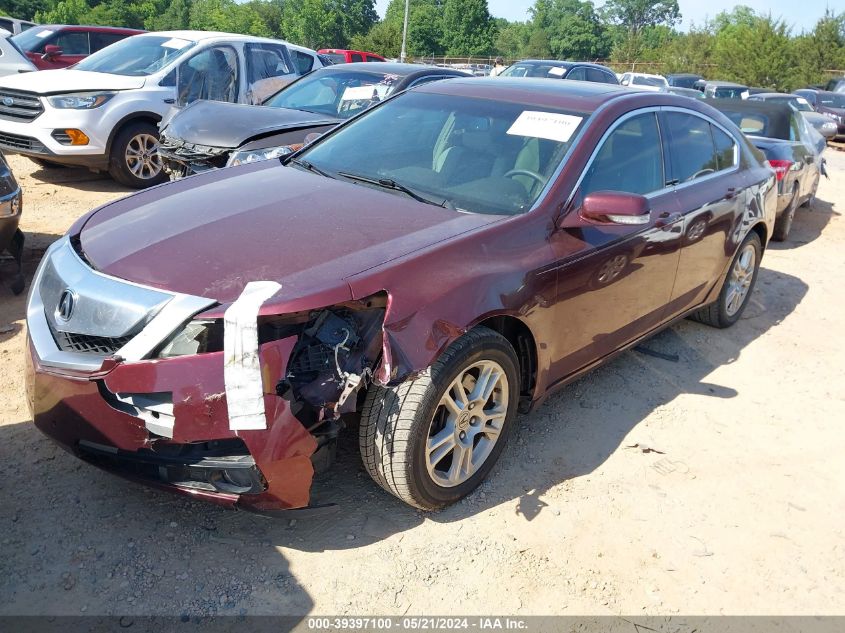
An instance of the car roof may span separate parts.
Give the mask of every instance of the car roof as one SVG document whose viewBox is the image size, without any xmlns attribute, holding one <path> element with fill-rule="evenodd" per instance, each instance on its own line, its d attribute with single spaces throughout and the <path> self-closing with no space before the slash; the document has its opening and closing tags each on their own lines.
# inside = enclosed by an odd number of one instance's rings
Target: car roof
<svg viewBox="0 0 845 633">
<path fill-rule="evenodd" d="M 794 99 L 799 97 L 799 95 L 792 94 L 788 93 L 767 92 L 763 93 L 758 93 L 751 96 L 758 100 L 766 100 L 772 98 L 790 98 Z"/>
<path fill-rule="evenodd" d="M 353 62 L 355 63 L 333 65 L 329 67 L 333 72 L 345 72 L 362 71 L 381 72 L 403 76 L 407 76 L 416 73 L 427 72 L 437 74 L 442 74 L 453 72 L 458 76 L 470 77 L 471 75 L 458 69 L 454 69 L 434 66 L 418 64 L 391 62 Z"/>
<path fill-rule="evenodd" d="M 125 27 L 118 27 L 95 25 L 81 25 L 59 24 L 37 24 L 36 27 L 54 30 L 70 28 L 79 29 L 85 29 L 101 31 L 109 31 L 130 32 L 139 34 L 148 33 L 142 29 L 138 29 Z"/>
<path fill-rule="evenodd" d="M 284 40 L 224 32 L 189 30 L 175 30 L 171 31 L 160 31 L 143 33 L 143 36 L 157 36 L 183 39 L 191 41 L 198 42 L 216 39 L 271 42 L 289 44 Z"/>
<path fill-rule="evenodd" d="M 627 96 L 638 97 L 646 93 L 642 91 L 633 91 L 618 85 L 584 81 L 554 80 L 543 78 L 516 78 L 504 77 L 486 78 L 454 78 L 450 81 L 429 83 L 414 89 L 426 93 L 490 99 L 532 106 L 556 108 L 585 113 L 591 113 L 604 103 L 618 97 Z"/>
<path fill-rule="evenodd" d="M 789 130 L 790 120 L 794 112 L 790 106 L 786 104 L 755 100 L 757 101 L 732 99 L 711 99 L 706 102 L 721 112 L 760 114 L 764 115 L 768 121 L 767 131 L 771 134 L 767 137 L 785 140 L 789 140 L 790 136 Z"/>
<path fill-rule="evenodd" d="M 706 84 L 708 86 L 722 87 L 741 88 L 746 88 L 749 86 L 732 82 L 714 80 L 716 81 L 707 81 Z"/>
<path fill-rule="evenodd" d="M 678 78 L 683 77 L 689 77 L 702 78 L 702 76 L 698 74 L 690 73 L 671 73 L 665 76 L 668 77 L 674 77 Z"/>
<path fill-rule="evenodd" d="M 523 59 L 513 63 L 515 65 L 525 63 L 545 64 L 560 67 L 569 68 L 576 65 L 583 66 L 589 66 L 603 69 L 613 73 L 613 71 L 606 66 L 590 62 L 562 60 L 551 60 L 529 59 Z"/>
</svg>

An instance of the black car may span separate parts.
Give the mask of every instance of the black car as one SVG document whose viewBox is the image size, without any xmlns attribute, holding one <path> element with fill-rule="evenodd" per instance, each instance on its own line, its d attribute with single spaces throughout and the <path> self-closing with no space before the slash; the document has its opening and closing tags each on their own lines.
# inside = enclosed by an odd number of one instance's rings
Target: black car
<svg viewBox="0 0 845 633">
<path fill-rule="evenodd" d="M 696 82 L 703 80 L 703 76 L 689 73 L 677 73 L 675 74 L 669 74 L 665 76 L 669 86 L 679 88 L 695 89 Z"/>
<path fill-rule="evenodd" d="M 810 126 L 801 114 L 786 104 L 761 101 L 747 101 L 736 99 L 715 99 L 707 102 L 728 117 L 766 157 L 776 174 L 778 190 L 778 199 L 776 220 L 772 235 L 772 240 L 781 241 L 787 239 L 798 206 L 809 206 L 814 199 L 821 175 L 826 175 L 822 155 L 824 140 Z M 821 146 L 816 142 L 821 139 Z"/>
<path fill-rule="evenodd" d="M 811 89 L 800 89 L 793 92 L 795 94 L 805 98 L 816 112 L 827 115 L 836 121 L 837 125 L 837 133 L 835 137 L 836 140 L 845 140 L 845 93 L 839 93 L 821 90 Z"/>
<path fill-rule="evenodd" d="M 15 179 L 4 157 L 0 152 L 0 254 L 7 252 L 12 256 L 17 265 L 17 274 L 11 285 L 12 291 L 16 294 L 20 294 L 24 288 L 24 282 L 21 272 L 21 263 L 24 240 L 24 234 L 18 229 L 22 210 L 22 200 L 21 189 Z"/>
<path fill-rule="evenodd" d="M 522 60 L 513 64 L 504 70 L 499 77 L 520 77 L 578 80 L 619 85 L 618 77 L 611 70 L 604 66 L 588 62 L 545 60 Z"/>
<path fill-rule="evenodd" d="M 745 99 L 748 95 L 749 88 L 745 85 L 724 81 L 705 81 L 703 92 L 708 99 Z"/>
<path fill-rule="evenodd" d="M 422 65 L 379 62 L 342 64 L 319 69 L 295 81 L 269 97 L 260 106 L 232 104 L 214 101 L 197 101 L 176 114 L 162 129 L 159 151 L 165 169 L 173 179 L 218 168 L 276 158 L 301 148 L 310 135 L 321 134 L 388 97 L 411 87 L 438 80 L 471 76 L 460 70 Z"/>
</svg>

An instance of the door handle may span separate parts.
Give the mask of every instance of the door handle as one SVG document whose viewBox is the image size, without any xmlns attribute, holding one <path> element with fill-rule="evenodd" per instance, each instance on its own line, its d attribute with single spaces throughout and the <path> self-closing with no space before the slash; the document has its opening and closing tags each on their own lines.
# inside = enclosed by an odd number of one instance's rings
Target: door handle
<svg viewBox="0 0 845 633">
<path fill-rule="evenodd" d="M 674 224 L 682 219 L 682 214 L 678 212 L 662 212 L 658 217 L 654 225 L 659 228 L 668 227 Z"/>
<path fill-rule="evenodd" d="M 736 188 L 732 187 L 730 187 L 729 189 L 728 187 L 725 197 L 725 199 L 730 200 L 736 197 Z"/>
<path fill-rule="evenodd" d="M 175 98 L 166 98 L 162 101 L 166 104 L 174 104 L 175 102 Z"/>
</svg>

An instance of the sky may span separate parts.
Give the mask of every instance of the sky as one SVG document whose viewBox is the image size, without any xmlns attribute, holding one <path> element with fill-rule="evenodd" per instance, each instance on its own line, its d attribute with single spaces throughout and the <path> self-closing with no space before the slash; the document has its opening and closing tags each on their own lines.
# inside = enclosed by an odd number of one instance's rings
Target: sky
<svg viewBox="0 0 845 633">
<path fill-rule="evenodd" d="M 732 10 L 736 4 L 744 4 L 752 7 L 755 11 L 764 13 L 771 12 L 774 17 L 784 19 L 792 28 L 794 34 L 812 29 L 816 22 L 824 13 L 827 6 L 833 6 L 835 11 L 838 1 L 831 4 L 825 0 L 738 0 L 678 0 L 682 16 L 681 29 L 687 30 L 691 23 L 702 24 L 707 17 L 711 18 L 723 10 Z M 487 0 L 492 16 L 505 18 L 512 21 L 527 19 L 527 9 L 533 4 L 533 0 Z M 390 0 L 377 0 L 378 13 L 383 16 Z M 603 4 L 603 0 L 596 0 L 596 6 Z"/>
</svg>

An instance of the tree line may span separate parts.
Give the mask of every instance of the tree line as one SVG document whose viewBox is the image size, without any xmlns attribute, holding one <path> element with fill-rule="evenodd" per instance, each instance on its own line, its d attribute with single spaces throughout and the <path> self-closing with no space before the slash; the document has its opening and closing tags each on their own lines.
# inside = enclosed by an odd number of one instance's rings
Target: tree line
<svg viewBox="0 0 845 633">
<path fill-rule="evenodd" d="M 600 9 L 588 0 L 536 0 L 528 12 L 528 20 L 513 22 L 491 16 L 486 0 L 411 0 L 407 49 L 411 57 L 463 57 L 546 58 L 608 61 L 616 70 L 629 69 L 634 62 L 661 73 L 685 71 L 756 86 L 783 90 L 823 82 L 833 74 L 828 71 L 845 69 L 845 14 L 827 9 L 809 32 L 795 33 L 781 18 L 740 5 L 684 32 L 677 29 L 682 17 L 676 0 L 607 0 Z M 109 25 L 158 30 L 181 29 L 216 30 L 282 38 L 313 48 L 357 48 L 396 58 L 400 55 L 405 0 L 390 0 L 384 19 L 379 18 L 372 0 L 107 0 L 0 0 L 0 12 L 45 23 Z"/>
</svg>

